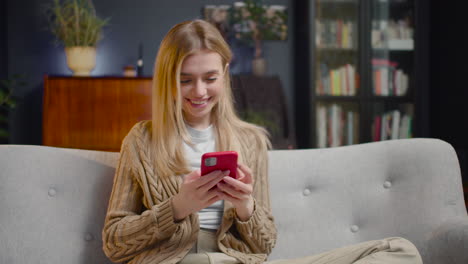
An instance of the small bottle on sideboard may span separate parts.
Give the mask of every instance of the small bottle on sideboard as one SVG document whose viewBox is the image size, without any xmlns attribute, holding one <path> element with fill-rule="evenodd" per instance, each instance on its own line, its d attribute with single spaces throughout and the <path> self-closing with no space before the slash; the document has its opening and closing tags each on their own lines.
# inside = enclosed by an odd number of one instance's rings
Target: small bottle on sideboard
<svg viewBox="0 0 468 264">
<path fill-rule="evenodd" d="M 141 42 L 139 45 L 138 59 L 137 62 L 137 75 L 138 77 L 142 77 L 143 75 L 143 46 Z"/>
</svg>

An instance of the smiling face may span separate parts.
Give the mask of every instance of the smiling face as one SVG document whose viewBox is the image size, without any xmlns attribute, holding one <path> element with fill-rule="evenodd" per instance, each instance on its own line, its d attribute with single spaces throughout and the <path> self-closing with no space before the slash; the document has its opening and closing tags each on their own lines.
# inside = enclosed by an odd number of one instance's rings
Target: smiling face
<svg viewBox="0 0 468 264">
<path fill-rule="evenodd" d="M 180 84 L 182 100 L 182 108 L 185 119 L 191 127 L 199 129 L 207 128 L 211 123 L 211 111 L 218 101 L 224 85 L 224 69 L 221 57 L 218 53 L 206 50 L 202 50 L 190 55 L 185 58 L 181 66 Z"/>
</svg>

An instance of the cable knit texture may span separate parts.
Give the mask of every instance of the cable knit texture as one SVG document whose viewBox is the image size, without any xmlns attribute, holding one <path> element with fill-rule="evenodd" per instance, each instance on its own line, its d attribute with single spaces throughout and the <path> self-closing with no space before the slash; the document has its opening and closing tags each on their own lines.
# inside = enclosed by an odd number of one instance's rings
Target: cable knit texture
<svg viewBox="0 0 468 264">
<path fill-rule="evenodd" d="M 167 178 L 158 177 L 154 172 L 148 147 L 151 139 L 151 121 L 143 121 L 136 124 L 125 138 L 121 148 L 120 159 L 117 167 L 102 236 L 104 253 L 114 262 L 127 262 L 133 264 L 166 263 L 177 263 L 189 252 L 196 242 L 199 229 L 199 220 L 197 214 L 193 214 L 179 222 L 175 223 L 170 199 L 177 193 L 182 182 L 182 177 L 178 176 Z M 239 220 L 232 205 L 226 201 L 221 225 L 217 233 L 217 239 L 220 250 L 244 263 L 263 263 L 275 244 L 276 240 L 276 229 L 270 208 L 269 195 L 267 152 L 260 140 L 253 135 L 244 139 L 253 147 L 248 153 L 244 153 L 247 165 L 252 169 L 254 180 L 254 189 L 255 209 L 250 219 L 245 222 Z"/>
</svg>

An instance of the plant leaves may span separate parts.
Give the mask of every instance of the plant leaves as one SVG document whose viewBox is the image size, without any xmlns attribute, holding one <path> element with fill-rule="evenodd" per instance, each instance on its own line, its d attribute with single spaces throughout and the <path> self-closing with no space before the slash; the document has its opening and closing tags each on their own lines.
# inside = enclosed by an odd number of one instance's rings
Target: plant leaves
<svg viewBox="0 0 468 264">
<path fill-rule="evenodd" d="M 15 108 L 17 104 L 16 105 L 16 100 L 12 99 L 14 98 L 9 98 L 6 102 L 7 105 L 11 108 Z"/>
<path fill-rule="evenodd" d="M 49 5 L 46 10 L 46 15 L 48 19 L 48 25 L 49 29 L 55 36 L 58 41 L 64 44 L 65 47 L 78 46 L 96 46 L 97 42 L 101 39 L 102 28 L 108 23 L 109 19 L 102 19 L 97 16 L 94 6 L 90 0 L 72 0 L 62 1 L 54 0 L 53 4 Z"/>
<path fill-rule="evenodd" d="M 8 138 L 9 134 L 7 130 L 2 128 L 0 128 L 0 138 Z"/>
</svg>

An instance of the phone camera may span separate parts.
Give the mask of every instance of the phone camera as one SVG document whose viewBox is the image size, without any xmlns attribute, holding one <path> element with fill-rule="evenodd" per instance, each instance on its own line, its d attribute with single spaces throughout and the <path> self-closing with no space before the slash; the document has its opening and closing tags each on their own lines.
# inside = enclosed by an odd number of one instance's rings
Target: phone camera
<svg viewBox="0 0 468 264">
<path fill-rule="evenodd" d="M 215 166 L 217 163 L 217 158 L 215 157 L 211 157 L 206 159 L 205 160 L 205 166 L 209 167 L 211 166 Z"/>
</svg>

